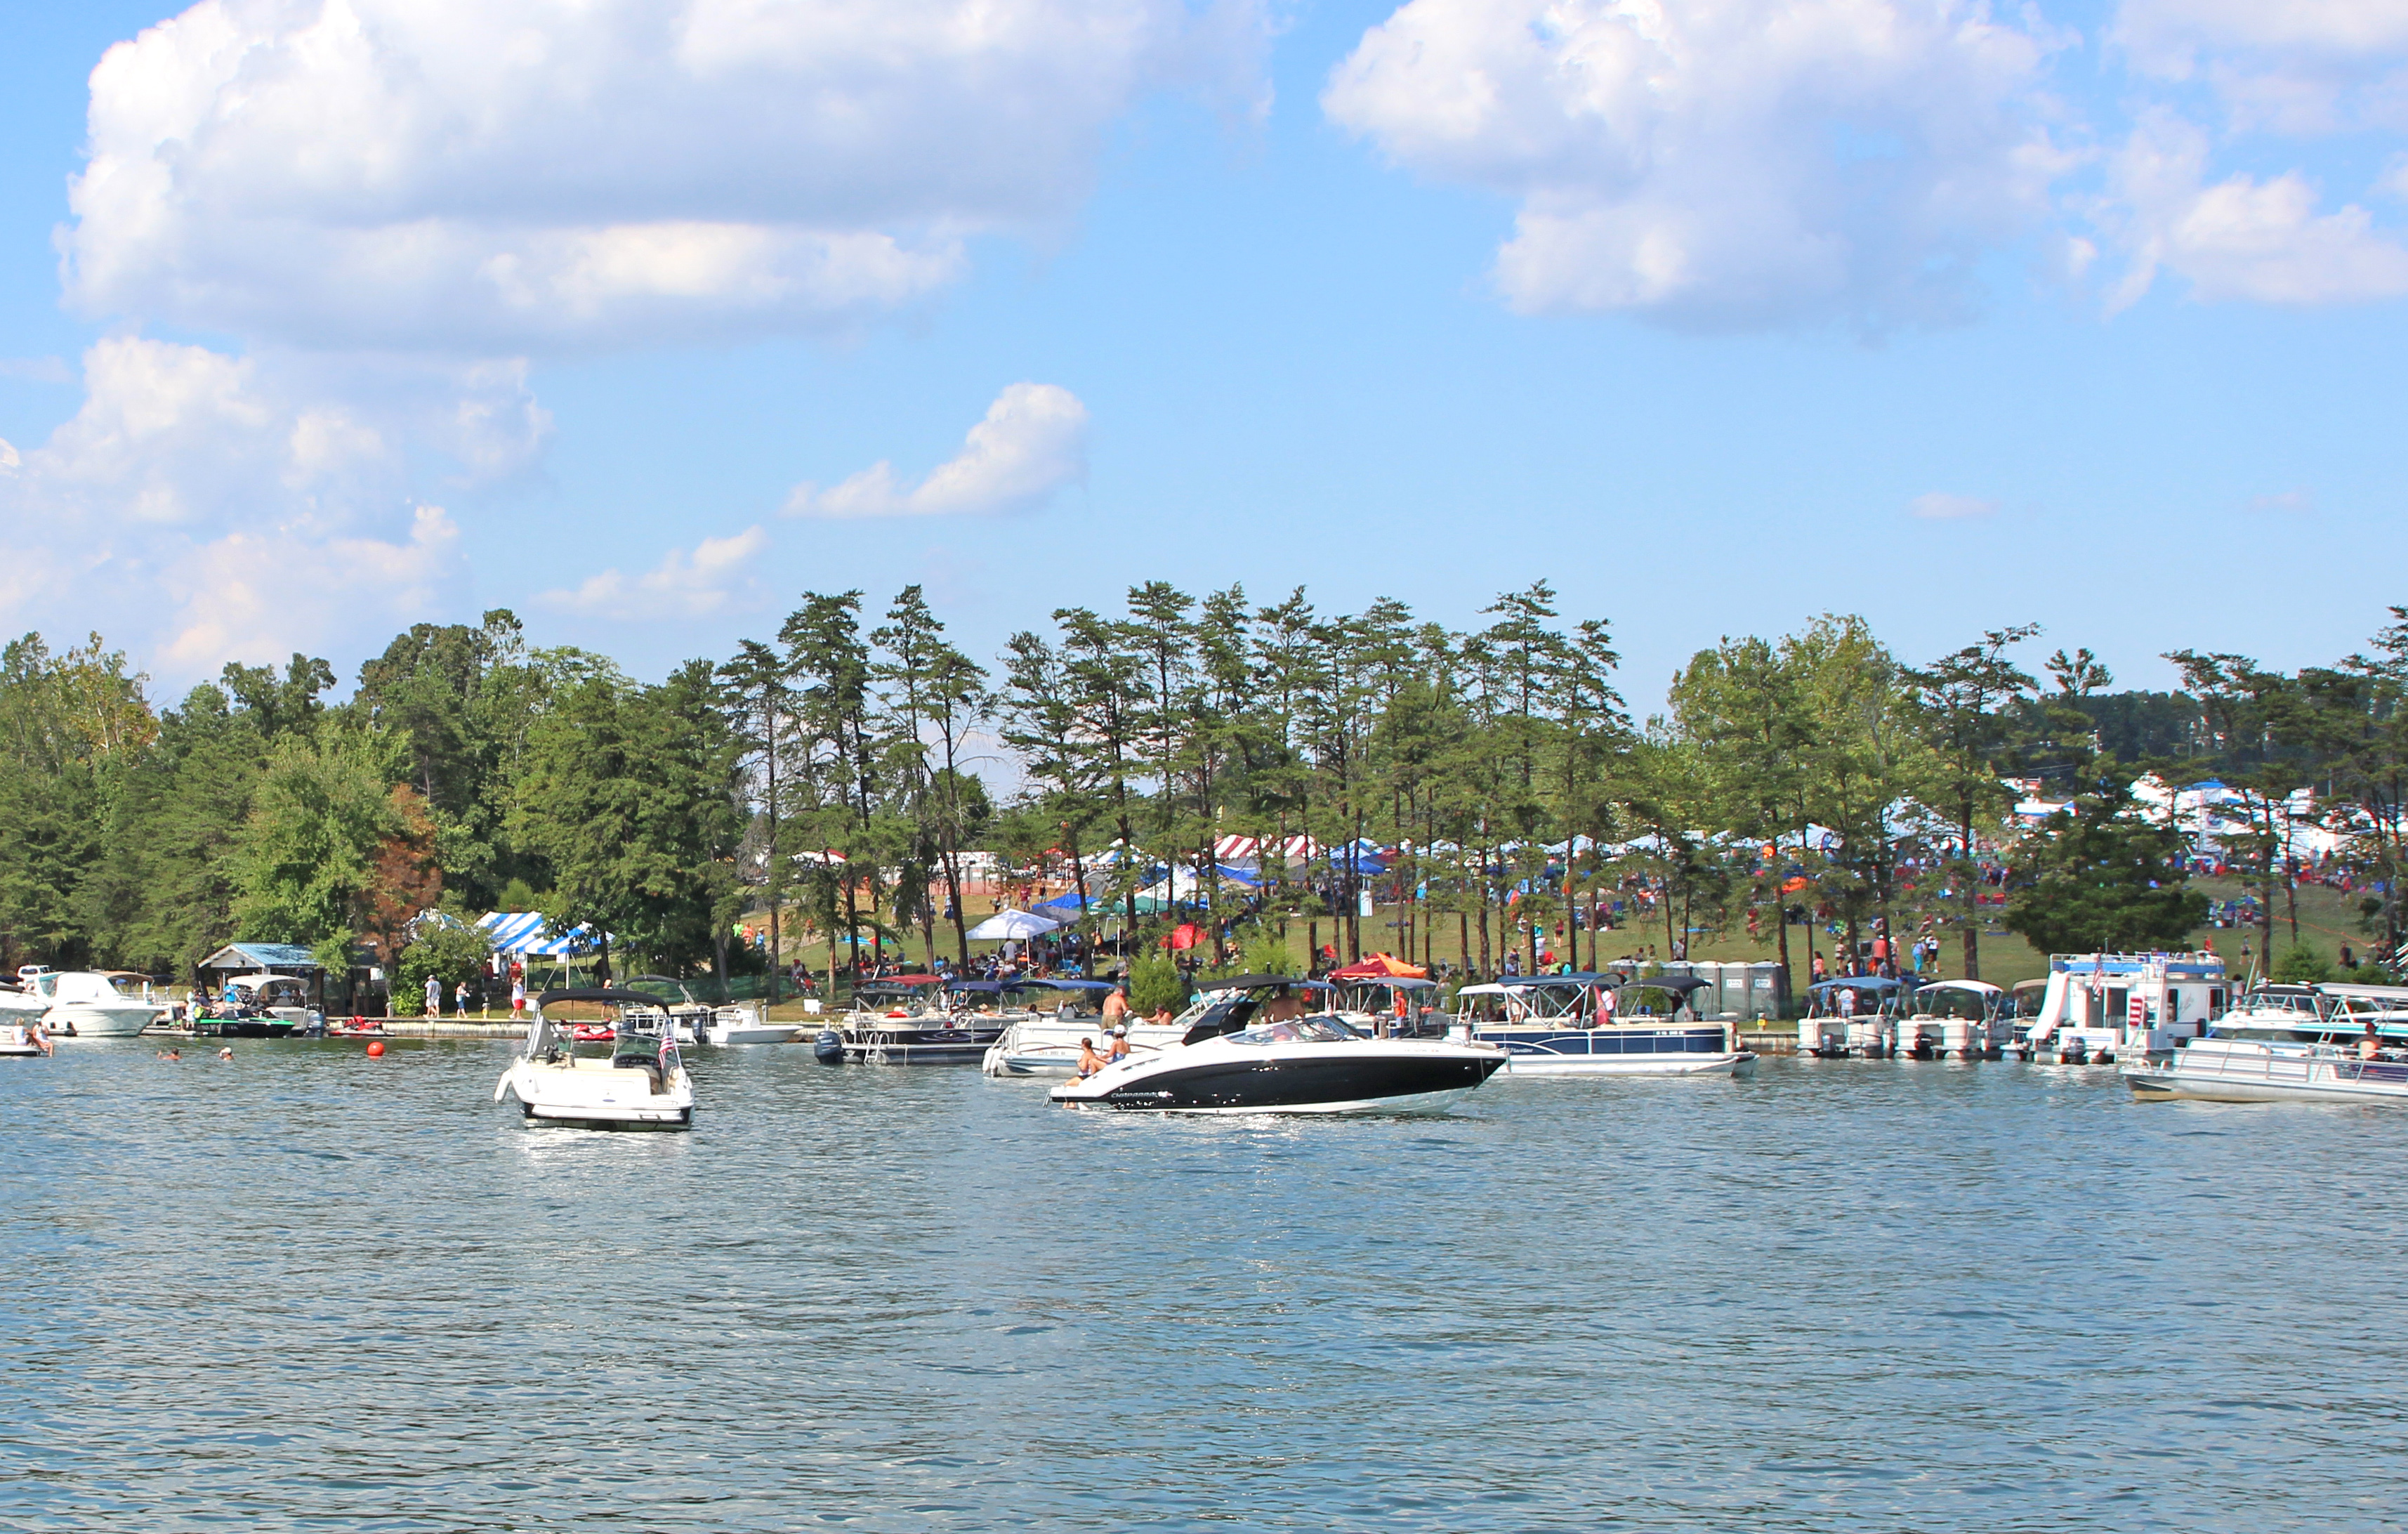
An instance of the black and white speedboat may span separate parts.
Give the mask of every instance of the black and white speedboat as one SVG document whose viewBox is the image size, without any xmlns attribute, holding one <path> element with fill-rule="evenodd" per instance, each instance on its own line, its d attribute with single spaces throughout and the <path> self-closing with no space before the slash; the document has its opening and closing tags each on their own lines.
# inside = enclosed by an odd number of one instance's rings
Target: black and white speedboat
<svg viewBox="0 0 2408 1534">
<path fill-rule="evenodd" d="M 1207 1018 L 1179 1046 L 1128 1058 L 1052 1090 L 1052 1101 L 1076 1108 L 1221 1114 L 1441 1111 L 1487 1080 L 1507 1061 L 1504 1050 L 1492 1045 L 1438 1039 L 1371 1037 L 1333 1015 L 1318 1014 L 1219 1031 L 1226 1018 Z"/>
</svg>

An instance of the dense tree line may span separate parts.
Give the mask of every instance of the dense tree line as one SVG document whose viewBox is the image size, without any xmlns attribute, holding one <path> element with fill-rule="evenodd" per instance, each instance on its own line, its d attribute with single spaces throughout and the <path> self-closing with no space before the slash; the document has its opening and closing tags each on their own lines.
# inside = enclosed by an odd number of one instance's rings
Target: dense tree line
<svg viewBox="0 0 2408 1534">
<path fill-rule="evenodd" d="M 297 654 L 283 668 L 233 665 L 164 710 L 99 638 L 60 652 L 30 634 L 0 652 L 0 931 L 14 960 L 176 970 L 236 936 L 396 955 L 422 910 L 530 909 L 606 932 L 652 966 L 729 971 L 731 923 L 760 911 L 781 953 L 801 933 L 838 954 L 895 941 L 968 955 L 967 859 L 1050 870 L 1137 932 L 1176 920 L 1141 908 L 1138 890 L 1170 867 L 1194 876 L 1200 925 L 1238 944 L 1301 921 L 1350 956 L 1373 946 L 1495 969 L 1508 953 L 1596 964 L 1617 909 L 1673 951 L 1690 931 L 1746 928 L 1785 961 L 1826 923 L 1847 937 L 1933 920 L 1953 932 L 1961 973 L 1979 975 L 1982 893 L 2020 892 L 2009 922 L 2050 947 L 2179 940 L 2199 916 L 2182 886 L 2186 846 L 2129 799 L 2134 777 L 2222 778 L 2246 827 L 2226 849 L 2259 891 L 2267 938 L 2293 877 L 2291 837 L 2302 813 L 2346 832 L 2369 929 L 2396 948 L 2407 767 L 2408 610 L 2358 656 L 2285 675 L 2240 655 L 2175 651 L 2180 694 L 2121 693 L 2090 652 L 2059 650 L 2028 671 L 2036 627 L 2006 627 L 1921 665 L 1896 657 L 1858 618 L 1828 615 L 1784 637 L 1727 638 L 1681 667 L 1659 711 L 1635 718 L 1614 685 L 1618 659 L 1605 621 L 1566 618 L 1547 584 L 1501 595 L 1460 631 L 1383 600 L 1354 613 L 1322 612 L 1299 587 L 1265 602 L 1236 586 L 1197 595 L 1156 581 L 1129 589 L 1116 611 L 1065 606 L 983 666 L 957 649 L 916 585 L 875 610 L 859 592 L 807 593 L 773 636 L 644 684 L 593 652 L 529 648 L 509 612 L 397 636 L 339 702 L 327 663 Z M 2004 853 L 2017 777 L 2077 806 Z M 1259 888 L 1217 880 L 1215 844 L 1234 834 L 1263 844 Z M 1267 854 L 1298 838 L 1320 851 L 1306 860 Z M 1390 925 L 1365 931 L 1366 892 Z M 1394 849 L 1376 868 L 1352 849 Z"/>
</svg>

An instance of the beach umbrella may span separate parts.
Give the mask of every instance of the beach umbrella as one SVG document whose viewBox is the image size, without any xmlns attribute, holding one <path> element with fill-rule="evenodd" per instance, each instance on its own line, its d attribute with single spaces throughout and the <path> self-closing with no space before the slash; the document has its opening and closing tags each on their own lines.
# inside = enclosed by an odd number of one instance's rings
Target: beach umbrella
<svg viewBox="0 0 2408 1534">
<path fill-rule="evenodd" d="M 998 911 L 968 932 L 968 938 L 982 940 L 1003 939 L 1025 939 L 1054 930 L 1060 924 L 1029 912 L 1008 909 Z"/>
</svg>

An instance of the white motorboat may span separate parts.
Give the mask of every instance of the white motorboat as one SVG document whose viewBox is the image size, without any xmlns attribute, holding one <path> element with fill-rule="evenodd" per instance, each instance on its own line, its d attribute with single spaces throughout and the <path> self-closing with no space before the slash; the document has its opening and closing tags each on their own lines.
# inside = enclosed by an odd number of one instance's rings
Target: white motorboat
<svg viewBox="0 0 2408 1534">
<path fill-rule="evenodd" d="M 1525 977 L 1465 987 L 1456 993 L 1453 1037 L 1505 1049 L 1508 1075 L 1649 1076 L 1740 1075 L 1754 1070 L 1756 1055 L 1737 1048 L 1728 1025 L 1699 1019 L 1689 1004 L 1689 996 L 1707 982 L 1684 976 L 1626 981 L 1610 973 Z"/>
<path fill-rule="evenodd" d="M 111 976 L 96 972 L 45 971 L 30 975 L 25 982 L 45 1004 L 44 1026 L 51 1036 L 82 1039 L 136 1036 L 165 1012 L 166 1004 L 125 996 Z"/>
<path fill-rule="evenodd" d="M 639 975 L 625 981 L 625 988 L 650 987 L 652 1005 L 673 1031 L 678 1043 L 717 1046 L 793 1041 L 798 1029 L 796 1024 L 769 1024 L 762 1006 L 729 1003 L 715 1005 L 697 999 L 683 982 L 668 977 Z M 638 1031 L 656 1032 L 661 1025 L 657 1018 L 638 1017 Z M 677 993 L 673 999 L 659 996 L 664 989 Z"/>
<path fill-rule="evenodd" d="M 1374 1038 L 1326 1013 L 1268 1023 L 1224 1033 L 1205 1033 L 1213 1024 L 1199 1025 L 1190 1041 L 1146 1055 L 1132 1055 L 1090 1076 L 1054 1087 L 1050 1100 L 1072 1108 L 1223 1115 L 1443 1112 L 1505 1066 L 1506 1054 L 1496 1045 L 1426 1039 Z"/>
<path fill-rule="evenodd" d="M 1036 1002 L 1034 1010 L 1013 1015 L 999 1038 L 982 1054 L 982 1068 L 986 1075 L 1067 1075 L 1075 1072 L 1082 1045 L 1105 1052 L 1109 1041 L 1100 1012 L 1089 1006 L 1116 988 L 1111 982 L 1047 979 L 1021 981 L 1010 988 L 1015 998 Z M 1207 1002 L 1199 1001 L 1179 1019 L 1164 1024 L 1148 1024 L 1131 1016 L 1124 1023 L 1132 1052 L 1149 1054 L 1180 1043 Z M 1044 993 L 1050 990 L 1060 999 L 1052 1007 L 1044 1005 Z"/>
<path fill-rule="evenodd" d="M 674 1032 L 663 1027 L 659 999 L 635 992 L 606 988 L 577 988 L 545 992 L 537 1000 L 525 1045 L 494 1087 L 494 1102 L 514 1095 L 526 1123 L 586 1127 L 685 1129 L 692 1125 L 695 1099 L 692 1084 L 679 1054 Z M 619 1012 L 609 1050 L 580 1056 L 570 1027 L 551 1016 L 548 1009 L 581 1002 L 600 1005 Z"/>
<path fill-rule="evenodd" d="M 781 1023 L 769 1021 L 760 1009 L 737 1006 L 724 1006 L 713 1010 L 710 1020 L 701 1026 L 701 1039 L 704 1043 L 719 1046 L 794 1042 L 797 1037 L 799 1025 L 792 1022 Z"/>
<path fill-rule="evenodd" d="M 2213 1036 L 2188 1041 L 2162 1061 L 2139 1061 L 2124 1067 L 2125 1081 L 2138 1098 L 2182 1098 L 2225 1102 L 2300 1100 L 2329 1102 L 2408 1102 L 2408 1052 L 2381 1046 L 2367 1054 L 2357 1047 L 2320 1043 L 2291 1043 Z"/>
</svg>

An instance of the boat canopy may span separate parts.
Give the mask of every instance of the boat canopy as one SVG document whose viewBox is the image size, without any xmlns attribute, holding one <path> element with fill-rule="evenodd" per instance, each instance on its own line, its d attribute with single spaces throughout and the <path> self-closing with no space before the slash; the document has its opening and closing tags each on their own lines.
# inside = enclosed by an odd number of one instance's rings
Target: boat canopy
<svg viewBox="0 0 2408 1534">
<path fill-rule="evenodd" d="M 2002 994 L 2000 987 L 1985 982 L 1958 979 L 1926 982 L 1918 987 L 1918 994 L 1936 992 L 1964 992 L 1991 997 Z"/>
<path fill-rule="evenodd" d="M 1009 989 L 1052 988 L 1068 991 L 1095 992 L 1110 992 L 1118 988 L 1117 982 L 1107 981 L 1044 977 L 1040 978 L 1024 978 L 1010 982 Z"/>
<path fill-rule="evenodd" d="M 2313 988 L 2324 996 L 2340 999 L 2392 1002 L 2408 1005 L 2408 987 L 2335 982 L 2319 984 Z"/>
<path fill-rule="evenodd" d="M 1201 991 L 1254 990 L 1284 986 L 1297 987 L 1309 983 L 1300 977 L 1256 974 L 1247 974 L 1234 977 L 1199 981 L 1197 988 Z"/>
<path fill-rule="evenodd" d="M 1847 989 L 1865 991 L 1887 991 L 1910 984 L 1902 979 L 1873 976 L 1832 978 L 1811 985 L 1807 988 L 1810 992 L 1825 992 Z"/>
<path fill-rule="evenodd" d="M 672 977 L 649 974 L 627 977 L 623 983 L 624 988 L 631 989 L 638 985 L 656 985 L 673 989 L 681 1001 L 691 1002 L 695 1000 L 691 991 L 683 982 Z M 656 1004 L 662 998 L 655 998 Z"/>
<path fill-rule="evenodd" d="M 662 998 L 635 991 L 610 987 L 577 987 L 546 991 L 538 996 L 536 1006 L 538 1011 L 554 1004 L 571 1002 L 586 1002 L 623 1007 L 660 1008 Z"/>
<path fill-rule="evenodd" d="M 1698 978 L 1687 976 L 1664 976 L 1629 980 L 1613 987 L 1617 992 L 1654 989 L 1663 990 L 1684 997 L 1696 990 L 1706 986 L 1711 982 Z M 1565 980 L 1572 977 L 1558 977 Z"/>
</svg>

